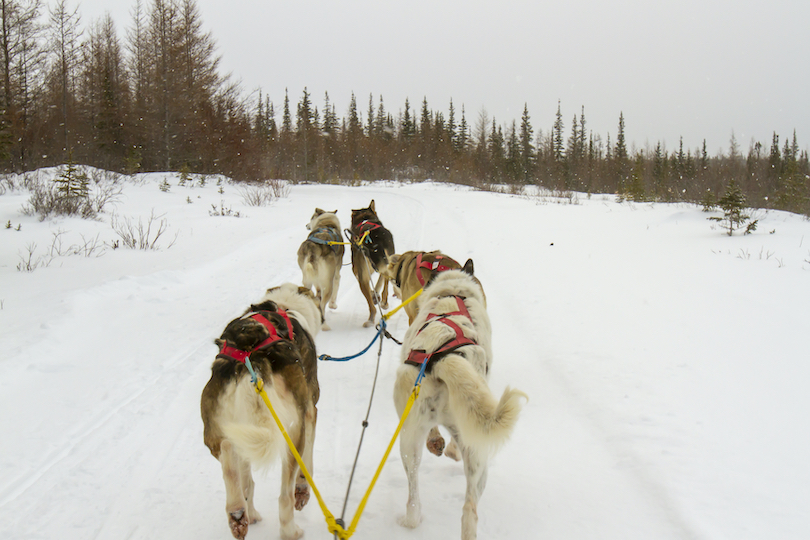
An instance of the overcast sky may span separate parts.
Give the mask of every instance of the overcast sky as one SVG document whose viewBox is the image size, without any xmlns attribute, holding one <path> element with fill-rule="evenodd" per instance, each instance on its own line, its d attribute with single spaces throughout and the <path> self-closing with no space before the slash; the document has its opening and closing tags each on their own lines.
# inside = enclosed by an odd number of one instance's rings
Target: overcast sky
<svg viewBox="0 0 810 540">
<path fill-rule="evenodd" d="M 680 136 L 686 148 L 697 149 L 705 138 L 710 155 L 728 149 L 732 131 L 744 152 L 753 138 L 769 147 L 774 130 L 782 143 L 796 131 L 801 149 L 810 148 L 810 0 L 591 0 L 531 1 L 419 0 L 396 2 L 381 0 L 197 0 L 204 26 L 216 40 L 222 70 L 241 82 L 245 95 L 259 88 L 274 102 L 279 117 L 287 87 L 293 108 L 305 86 L 321 111 L 326 91 L 341 117 L 347 112 L 352 91 L 357 96 L 358 108 L 365 118 L 370 93 L 376 105 L 381 94 L 387 110 L 395 115 L 403 109 L 406 97 L 417 112 L 426 96 L 430 109 L 447 112 L 451 98 L 459 116 L 463 105 L 469 125 L 473 128 L 483 107 L 500 124 L 519 122 L 525 102 L 535 131 L 549 132 L 560 100 L 566 138 L 570 133 L 573 117 L 584 105 L 587 129 L 615 143 L 620 111 L 624 114 L 627 141 L 640 149 L 662 141 L 670 151 L 677 149 Z M 132 0 L 84 0 L 77 4 L 85 26 L 109 10 L 122 38 L 131 21 Z"/>
</svg>

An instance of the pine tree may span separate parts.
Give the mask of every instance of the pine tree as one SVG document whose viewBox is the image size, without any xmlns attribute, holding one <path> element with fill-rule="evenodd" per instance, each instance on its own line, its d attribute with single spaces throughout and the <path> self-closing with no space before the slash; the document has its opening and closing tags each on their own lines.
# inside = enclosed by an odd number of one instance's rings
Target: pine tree
<svg viewBox="0 0 810 540">
<path fill-rule="evenodd" d="M 404 112 L 400 126 L 400 131 L 402 138 L 406 141 L 410 141 L 414 135 L 415 129 L 415 124 L 411 116 L 409 102 L 408 98 L 406 98 Z"/>
<path fill-rule="evenodd" d="M 558 99 L 558 106 L 556 114 L 556 118 L 553 127 L 553 144 L 554 160 L 557 162 L 562 162 L 563 158 L 563 124 L 560 101 Z"/>
<path fill-rule="evenodd" d="M 750 216 L 744 213 L 746 200 L 742 191 L 732 177 L 723 197 L 717 203 L 724 213 L 723 217 L 712 216 L 707 219 L 719 222 L 723 228 L 727 229 L 727 233 L 730 237 L 734 231 L 746 226 L 745 235 L 755 231 L 758 220 L 745 224 L 750 220 Z"/>
<path fill-rule="evenodd" d="M 528 183 L 531 177 L 533 169 L 534 154 L 535 150 L 532 142 L 533 138 L 533 130 L 530 122 L 530 118 L 526 102 L 524 104 L 524 109 L 521 120 L 519 146 L 520 144 L 520 171 L 521 181 Z"/>
<path fill-rule="evenodd" d="M 463 104 L 462 106 L 462 114 L 461 121 L 459 125 L 457 137 L 456 142 L 457 142 L 456 146 L 457 150 L 462 151 L 466 150 L 469 137 L 469 128 L 466 120 L 465 109 Z"/>
<path fill-rule="evenodd" d="M 375 130 L 378 135 L 386 139 L 390 138 L 390 133 L 386 129 L 387 116 L 385 109 L 382 94 L 379 99 L 379 104 L 377 108 L 377 112 L 375 122 Z"/>
<path fill-rule="evenodd" d="M 374 128 L 374 124 L 375 114 L 373 102 L 373 94 L 369 93 L 369 103 L 367 117 L 367 125 L 366 129 L 368 138 L 376 135 Z"/>
<path fill-rule="evenodd" d="M 322 130 L 328 137 L 334 137 L 337 127 L 337 120 L 333 114 L 328 92 L 325 92 L 324 114 Z"/>
<path fill-rule="evenodd" d="M 289 89 L 285 88 L 285 95 L 283 112 L 281 133 L 282 137 L 289 137 L 292 132 L 292 120 L 290 110 L 289 101 L 288 90 Z"/>
<path fill-rule="evenodd" d="M 450 143 L 454 148 L 458 148 L 457 139 L 455 115 L 455 111 L 452 98 L 451 98 L 449 107 L 448 118 L 446 129 Z"/>
</svg>

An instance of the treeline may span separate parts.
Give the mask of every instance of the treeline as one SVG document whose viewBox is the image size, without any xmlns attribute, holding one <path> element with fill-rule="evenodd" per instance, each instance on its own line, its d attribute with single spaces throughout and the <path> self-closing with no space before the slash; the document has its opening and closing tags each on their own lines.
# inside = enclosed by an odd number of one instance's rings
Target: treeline
<svg viewBox="0 0 810 540">
<path fill-rule="evenodd" d="M 751 206 L 781 208 L 810 215 L 810 168 L 806 151 L 800 151 L 795 133 L 781 139 L 776 133 L 768 143 L 754 142 L 744 151 L 732 136 L 727 153 L 708 156 L 705 141 L 701 148 L 668 150 L 660 142 L 653 148 L 633 150 L 624 138 L 624 117 L 620 113 L 614 139 L 589 131 L 584 107 L 566 123 L 559 102 L 553 125 L 535 131 L 527 107 L 518 121 L 502 124 L 481 109 L 471 118 L 451 101 L 445 110 L 432 109 L 425 98 L 416 107 L 407 100 L 392 110 L 382 97 L 370 95 L 367 103 L 359 104 L 354 94 L 342 116 L 327 94 L 315 100 L 305 87 L 293 106 L 287 93 L 282 104 L 275 104 L 260 93 L 246 96 L 237 85 L 219 74 L 213 36 L 203 32 L 200 13 L 194 0 L 154 0 L 147 6 L 136 0 L 123 42 L 109 15 L 83 29 L 78 11 L 69 9 L 65 0 L 46 10 L 39 0 L 2 0 L 1 70 L 0 91 L 0 166 L 7 171 L 20 171 L 72 161 L 126 173 L 166 170 L 224 174 L 239 180 L 282 178 L 298 182 L 348 182 L 378 179 L 436 180 L 481 186 L 489 184 L 539 184 L 552 189 L 621 194 L 632 200 L 712 202 L 732 180 L 741 187 Z"/>
</svg>

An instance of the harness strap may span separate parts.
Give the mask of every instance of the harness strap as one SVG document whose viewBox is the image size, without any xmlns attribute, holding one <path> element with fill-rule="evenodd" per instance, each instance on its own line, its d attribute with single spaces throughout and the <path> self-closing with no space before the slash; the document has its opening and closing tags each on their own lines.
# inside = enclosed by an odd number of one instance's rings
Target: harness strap
<svg viewBox="0 0 810 540">
<path fill-rule="evenodd" d="M 230 345 L 225 341 L 221 348 L 217 358 L 223 358 L 237 361 L 244 364 L 252 353 L 267 347 L 274 343 L 286 339 L 279 335 L 275 326 L 265 317 L 260 313 L 256 313 L 248 317 L 263 325 L 268 331 L 270 336 L 248 351 L 242 350 Z M 282 316 L 286 323 L 288 331 L 288 340 L 292 341 L 294 337 L 293 327 L 290 319 L 285 310 L 278 310 L 277 313 Z"/>
<path fill-rule="evenodd" d="M 338 243 L 342 243 L 340 234 L 338 232 L 331 228 L 320 227 L 311 232 L 307 239 L 307 240 L 317 244 L 333 246 Z M 314 235 L 320 233 L 324 233 L 324 232 L 328 234 L 331 240 L 325 240 Z"/>
<path fill-rule="evenodd" d="M 455 296 L 459 309 L 458 311 L 441 314 L 430 313 L 427 318 L 426 322 L 417 332 L 417 334 L 424 330 L 431 322 L 440 322 L 448 326 L 453 329 L 455 333 L 455 337 L 447 341 L 432 353 L 428 353 L 424 350 L 419 349 L 410 351 L 409 355 L 405 363 L 417 366 L 421 366 L 427 363 L 427 373 L 431 368 L 431 361 L 436 360 L 449 353 L 465 345 L 473 345 L 478 344 L 473 340 L 466 337 L 459 325 L 452 321 L 447 317 L 458 315 L 463 315 L 472 321 L 468 311 L 461 297 Z"/>
<path fill-rule="evenodd" d="M 472 321 L 472 319 L 466 306 L 463 301 L 464 299 L 459 296 L 452 296 L 457 300 L 458 311 L 445 313 L 446 314 L 436 314 L 430 313 L 425 321 L 429 321 L 434 318 L 441 317 L 446 317 L 458 315 L 462 315 Z"/>
<path fill-rule="evenodd" d="M 431 263 L 427 261 L 423 261 L 423 257 L 424 253 L 420 252 L 417 255 L 416 264 L 417 262 L 416 271 L 416 275 L 421 286 L 424 287 L 426 283 L 425 279 L 423 278 L 421 270 L 424 269 L 431 273 L 440 273 L 451 269 L 451 268 L 441 263 L 441 259 L 448 258 L 441 255 L 436 255 L 434 261 Z"/>
</svg>

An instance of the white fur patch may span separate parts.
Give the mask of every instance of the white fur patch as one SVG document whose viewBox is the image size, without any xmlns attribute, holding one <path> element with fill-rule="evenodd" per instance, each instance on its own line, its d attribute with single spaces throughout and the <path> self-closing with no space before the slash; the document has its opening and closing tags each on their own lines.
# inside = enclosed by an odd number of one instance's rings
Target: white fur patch
<svg viewBox="0 0 810 540">
<path fill-rule="evenodd" d="M 216 421 L 221 428 L 226 439 L 230 440 L 239 455 L 258 467 L 266 467 L 273 464 L 287 447 L 286 442 L 273 417 L 260 395 L 256 392 L 249 376 L 245 376 L 235 383 L 228 385 L 219 399 L 219 414 Z M 265 381 L 264 388 L 277 415 L 287 431 L 298 429 L 299 415 L 293 397 L 287 389 L 281 377 L 273 376 L 270 381 Z"/>
</svg>

